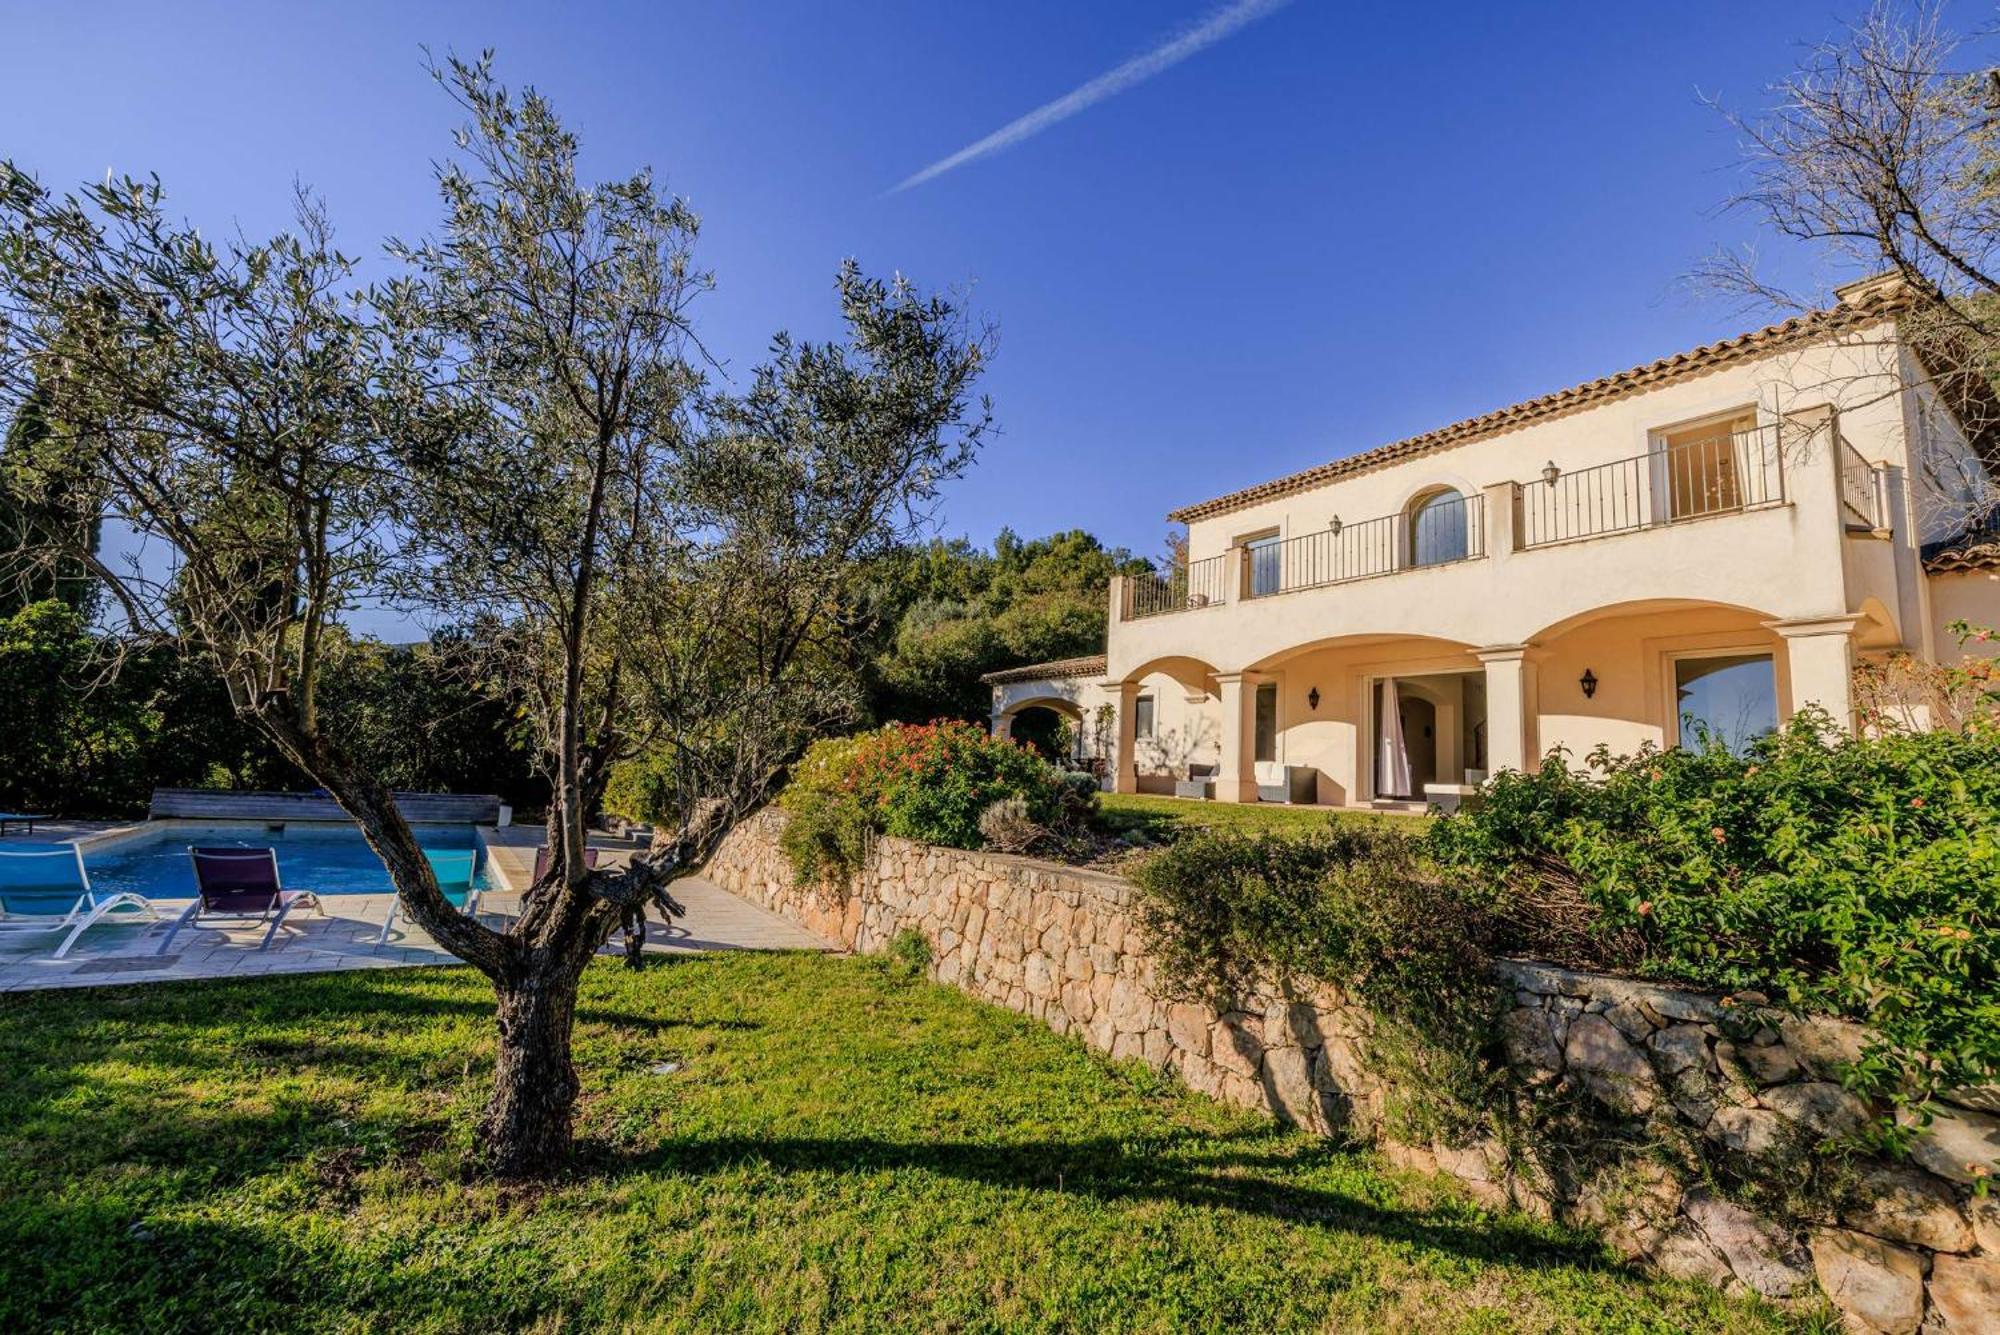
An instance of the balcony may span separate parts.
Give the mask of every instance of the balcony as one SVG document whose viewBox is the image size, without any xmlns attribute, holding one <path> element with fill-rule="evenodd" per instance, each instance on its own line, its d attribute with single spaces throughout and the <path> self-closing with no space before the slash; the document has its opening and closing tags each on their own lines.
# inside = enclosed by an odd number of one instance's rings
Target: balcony
<svg viewBox="0 0 2000 1335">
<path fill-rule="evenodd" d="M 1665 435 L 1644 454 L 1564 471 L 1552 462 L 1537 479 L 1501 484 L 1471 498 L 1446 489 L 1423 496 L 1401 513 L 1348 522 L 1336 517 L 1324 528 L 1291 537 L 1254 540 L 1162 575 L 1127 580 L 1120 615 L 1125 621 L 1267 599 L 1291 593 L 1481 560 L 1488 555 L 1488 529 L 1511 516 L 1507 551 L 1526 551 L 1779 507 L 1787 503 L 1784 457 L 1776 424 L 1741 430 L 1714 429 Z M 1842 519 L 1848 527 L 1875 527 L 1882 510 L 1877 472 L 1837 434 L 1833 434 L 1840 457 Z"/>
<path fill-rule="evenodd" d="M 1674 440 L 1644 454 L 1565 472 L 1550 464 L 1539 481 L 1517 484 L 1516 546 L 1524 550 L 1781 505 L 1785 499 L 1782 454 L 1775 426 Z"/>
</svg>

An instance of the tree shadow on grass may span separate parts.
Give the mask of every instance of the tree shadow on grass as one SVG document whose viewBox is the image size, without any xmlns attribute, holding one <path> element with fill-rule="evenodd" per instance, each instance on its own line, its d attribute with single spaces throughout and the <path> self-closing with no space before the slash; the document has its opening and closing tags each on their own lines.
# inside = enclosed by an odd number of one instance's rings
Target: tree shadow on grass
<svg viewBox="0 0 2000 1335">
<path fill-rule="evenodd" d="M 1522 1269 L 1622 1270 L 1601 1245 L 1585 1236 L 1515 1215 L 1466 1216 L 1463 1209 L 1394 1208 L 1351 1193 L 1277 1179 L 1350 1157 L 1353 1152 L 1333 1144 L 1309 1147 L 1275 1143 L 1286 1134 L 1273 1127 L 1222 1135 L 1192 1132 L 1147 1142 L 1111 1137 L 1007 1143 L 956 1141 L 897 1142 L 873 1138 L 721 1138 L 672 1141 L 638 1152 L 588 1142 L 578 1147 L 577 1172 L 607 1177 L 629 1174 L 710 1174 L 752 1165 L 785 1173 L 861 1173 L 913 1169 L 992 1186 L 1087 1196 L 1104 1203 L 1161 1202 L 1221 1210 L 1384 1239 L 1439 1253 Z"/>
</svg>

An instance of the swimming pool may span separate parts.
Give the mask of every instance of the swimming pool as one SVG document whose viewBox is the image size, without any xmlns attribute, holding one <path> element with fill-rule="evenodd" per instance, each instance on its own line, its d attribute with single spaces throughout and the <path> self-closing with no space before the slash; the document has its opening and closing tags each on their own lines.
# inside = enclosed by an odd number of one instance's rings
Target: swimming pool
<svg viewBox="0 0 2000 1335">
<path fill-rule="evenodd" d="M 321 894 L 388 894 L 394 889 L 378 857 L 354 827 L 345 825 L 311 825 L 293 822 L 275 830 L 256 824 L 200 826 L 179 824 L 93 848 L 86 845 L 82 854 L 94 890 L 101 892 L 132 892 L 154 899 L 192 898 L 196 890 L 188 849 L 189 845 L 270 847 L 276 850 L 282 884 L 289 890 L 309 890 Z M 472 825 L 416 826 L 418 838 L 447 890 L 463 887 L 469 878 L 477 888 L 486 889 L 487 866 Z"/>
</svg>

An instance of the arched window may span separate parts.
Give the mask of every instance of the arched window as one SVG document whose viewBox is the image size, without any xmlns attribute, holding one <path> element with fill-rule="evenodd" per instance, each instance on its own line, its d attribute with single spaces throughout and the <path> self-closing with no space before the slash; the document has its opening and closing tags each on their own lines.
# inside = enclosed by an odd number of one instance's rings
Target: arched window
<svg viewBox="0 0 2000 1335">
<path fill-rule="evenodd" d="M 1428 493 L 1416 499 L 1408 510 L 1409 560 L 1412 566 L 1424 566 L 1464 560 L 1469 554 L 1468 525 L 1468 507 L 1465 497 L 1453 490 L 1445 489 Z"/>
</svg>

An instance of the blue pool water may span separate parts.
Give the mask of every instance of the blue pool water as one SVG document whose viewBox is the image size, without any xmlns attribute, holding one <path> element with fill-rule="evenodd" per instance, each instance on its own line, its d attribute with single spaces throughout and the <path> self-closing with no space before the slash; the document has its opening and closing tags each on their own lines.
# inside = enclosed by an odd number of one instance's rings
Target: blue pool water
<svg viewBox="0 0 2000 1335">
<path fill-rule="evenodd" d="M 180 828 L 152 833 L 96 851 L 85 848 L 84 859 L 93 889 L 102 892 L 134 891 L 151 899 L 192 898 L 196 890 L 188 845 L 270 847 L 276 850 L 281 881 L 286 890 L 308 890 L 323 894 L 387 894 L 394 889 L 379 859 L 353 826 L 291 824 L 275 831 L 259 825 L 221 825 L 199 830 Z M 476 885 L 485 886 L 486 868 L 471 826 L 418 826 L 419 842 L 432 857 L 444 888 L 462 887 L 469 869 Z"/>
</svg>

